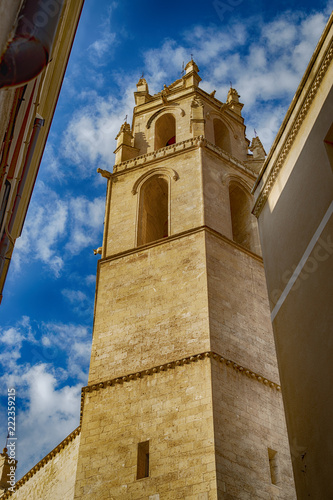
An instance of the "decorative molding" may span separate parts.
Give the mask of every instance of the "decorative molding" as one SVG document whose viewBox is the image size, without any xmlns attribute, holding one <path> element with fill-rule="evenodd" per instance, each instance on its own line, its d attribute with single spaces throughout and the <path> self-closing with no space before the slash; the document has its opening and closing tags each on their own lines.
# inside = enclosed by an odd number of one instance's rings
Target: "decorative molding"
<svg viewBox="0 0 333 500">
<path fill-rule="evenodd" d="M 205 147 L 224 159 L 228 161 L 235 167 L 255 178 L 258 174 L 247 165 L 219 147 L 208 141 L 202 136 L 197 136 L 151 152 L 117 164 L 114 167 L 112 177 L 115 181 L 117 174 L 123 174 L 127 170 L 141 167 L 148 162 L 164 160 L 166 156 L 182 153 L 188 149 L 201 147 Z"/>
<path fill-rule="evenodd" d="M 178 111 L 181 117 L 185 116 L 185 112 L 184 109 L 179 107 L 174 104 L 170 104 L 165 108 L 160 109 L 153 114 L 148 120 L 146 126 L 147 130 L 148 129 L 151 127 L 152 123 L 157 117 L 158 116 L 163 114 L 164 113 L 169 113 L 171 109 Z"/>
<path fill-rule="evenodd" d="M 10 497 L 22 486 L 30 479 L 51 460 L 59 453 L 72 441 L 80 434 L 81 430 L 81 426 L 79 426 L 70 434 L 58 445 L 31 469 L 18 481 L 15 484 L 14 488 L 14 492 L 8 490 L 1 496 L 1 500 L 4 500 Z"/>
<path fill-rule="evenodd" d="M 84 398 L 86 393 L 94 392 L 110 387 L 127 383 L 162 372 L 174 369 L 180 366 L 200 361 L 208 358 L 213 359 L 221 363 L 243 375 L 279 392 L 281 391 L 280 385 L 270 380 L 262 375 L 255 372 L 250 369 L 243 366 L 212 351 L 207 351 L 205 352 L 185 357 L 181 359 L 160 365 L 155 366 L 144 370 L 111 379 L 83 387 L 81 391 L 81 399 L 80 426 L 82 422 L 84 403 Z"/>
<path fill-rule="evenodd" d="M 266 202 L 277 177 L 285 162 L 286 158 L 289 153 L 297 135 L 315 97 L 326 72 L 333 58 L 333 44 L 331 44 L 312 84 L 307 94 L 299 111 L 293 121 L 290 129 L 290 133 L 287 136 L 273 165 L 263 188 L 260 193 L 253 209 L 253 214 L 258 218 Z M 269 159 L 266 164 L 269 165 Z"/>
<path fill-rule="evenodd" d="M 137 179 L 133 186 L 132 190 L 132 194 L 135 195 L 138 191 L 143 183 L 149 178 L 155 175 L 161 174 L 162 175 L 167 175 L 171 180 L 171 178 L 176 181 L 180 178 L 178 174 L 174 169 L 166 167 L 156 167 L 146 172 Z"/>
<path fill-rule="evenodd" d="M 258 261 L 263 266 L 263 260 L 261 256 L 249 250 L 245 247 L 208 226 L 204 225 L 193 228 L 187 230 L 179 233 L 174 234 L 146 244 L 138 246 L 113 254 L 106 257 L 102 257 L 98 262 L 102 265 L 106 262 L 110 262 L 114 260 L 132 255 L 138 252 L 141 252 L 151 248 L 166 244 L 169 242 L 201 232 L 205 231 L 211 234 L 245 254 Z"/>
<path fill-rule="evenodd" d="M 180 232 L 143 245 L 137 246 L 131 248 L 99 259 L 99 266 L 107 262 L 110 262 L 140 252 L 147 250 L 151 248 L 166 244 L 172 241 L 204 231 L 213 235 L 226 243 L 259 262 L 263 267 L 263 260 L 261 256 L 253 252 L 231 239 L 206 225 L 203 225 Z"/>
</svg>

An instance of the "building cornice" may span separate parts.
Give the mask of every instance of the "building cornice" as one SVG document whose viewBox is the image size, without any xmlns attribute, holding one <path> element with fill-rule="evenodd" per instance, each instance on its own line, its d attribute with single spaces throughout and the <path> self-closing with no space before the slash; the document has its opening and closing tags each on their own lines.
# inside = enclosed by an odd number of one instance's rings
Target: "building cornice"
<svg viewBox="0 0 333 500">
<path fill-rule="evenodd" d="M 10 497 L 22 486 L 30 479 L 51 460 L 67 446 L 71 442 L 79 435 L 81 431 L 81 427 L 79 426 L 71 433 L 60 443 L 31 469 L 18 481 L 15 484 L 14 488 L 14 492 L 8 490 L 1 496 L 1 500 L 4 500 Z"/>
<path fill-rule="evenodd" d="M 259 193 L 253 209 L 253 214 L 258 218 L 268 198 L 270 192 L 280 171 L 282 168 L 313 101 L 319 89 L 321 83 L 326 73 L 333 58 L 333 40 L 329 40 L 329 44 L 325 51 L 324 46 L 333 22 L 333 14 L 332 14 L 307 68 L 290 106 L 280 128 L 266 160 L 253 188 L 253 192 L 259 189 Z M 319 57 L 323 48 L 323 54 Z M 316 71 L 313 70 L 317 67 Z M 266 173 L 266 179 L 264 179 Z"/>
<path fill-rule="evenodd" d="M 203 147 L 211 151 L 221 158 L 225 160 L 242 172 L 254 178 L 257 174 L 242 162 L 224 150 L 210 142 L 202 136 L 197 136 L 159 149 L 120 163 L 115 165 L 113 169 L 112 177 L 115 181 L 117 176 L 126 173 L 129 169 L 134 170 L 151 163 L 152 164 L 163 161 L 170 156 L 181 154 L 189 150 Z"/>
<path fill-rule="evenodd" d="M 110 255 L 106 257 L 102 258 L 98 261 L 99 265 L 140 252 L 144 251 L 151 248 L 166 244 L 172 241 L 192 235 L 201 232 L 206 232 L 211 234 L 229 244 L 238 250 L 246 254 L 263 265 L 263 261 L 262 257 L 252 252 L 243 246 L 215 230 L 206 225 L 202 226 L 199 226 L 161 239 L 147 244 L 135 247 Z"/>
<path fill-rule="evenodd" d="M 140 371 L 128 374 L 111 379 L 106 380 L 83 387 L 81 391 L 81 399 L 80 426 L 82 423 L 82 419 L 83 415 L 85 394 L 101 390 L 105 388 L 128 383 L 163 372 L 177 369 L 178 367 L 208 359 L 213 359 L 227 367 L 231 368 L 240 374 L 246 376 L 251 379 L 258 382 L 275 391 L 280 392 L 281 388 L 279 384 L 270 380 L 266 377 L 250 369 L 243 366 L 238 363 L 212 351 L 207 351 L 202 353 L 196 354 L 182 358 L 178 360 L 159 365 Z"/>
</svg>

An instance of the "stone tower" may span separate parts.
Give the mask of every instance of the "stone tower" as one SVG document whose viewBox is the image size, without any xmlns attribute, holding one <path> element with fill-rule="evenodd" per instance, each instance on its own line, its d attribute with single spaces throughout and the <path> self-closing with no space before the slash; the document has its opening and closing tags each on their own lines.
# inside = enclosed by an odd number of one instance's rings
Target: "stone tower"
<svg viewBox="0 0 333 500">
<path fill-rule="evenodd" d="M 266 153 L 258 137 L 250 145 L 246 137 L 238 93 L 231 88 L 225 104 L 199 88 L 198 66 L 192 60 L 187 64 L 184 76 L 155 95 L 150 95 L 146 80 L 141 78 L 137 85 L 132 127 L 125 121 L 117 137 L 116 159 L 113 173 L 99 171 L 108 180 L 104 236 L 98 268 L 92 353 L 88 386 L 83 389 L 81 438 L 74 499 L 214 500 L 219 499 L 295 499 L 287 438 L 260 250 L 250 191 Z"/>
</svg>

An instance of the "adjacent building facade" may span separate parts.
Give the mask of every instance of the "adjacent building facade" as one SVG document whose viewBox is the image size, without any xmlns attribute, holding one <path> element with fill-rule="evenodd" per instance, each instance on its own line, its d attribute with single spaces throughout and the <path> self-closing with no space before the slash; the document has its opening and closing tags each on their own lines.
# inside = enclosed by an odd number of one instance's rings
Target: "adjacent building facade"
<svg viewBox="0 0 333 500">
<path fill-rule="evenodd" d="M 4 285 L 16 239 L 20 236 L 44 149 L 61 86 L 84 0 L 24 0 L 0 0 L 0 156 L 0 303 L 2 298 Z"/>
<path fill-rule="evenodd" d="M 230 89 L 225 104 L 201 89 L 198 67 L 192 59 L 187 65 L 184 76 L 155 95 L 150 95 L 147 82 L 142 77 L 137 85 L 132 126 L 124 122 L 117 137 L 116 162 L 112 172 L 99 170 L 107 180 L 107 188 L 104 235 L 97 275 L 93 339 L 88 386 L 82 389 L 81 426 L 18 482 L 16 493 L 6 492 L 2 498 L 29 499 L 55 499 L 55 490 L 64 499 L 124 499 L 176 500 L 296 499 L 290 457 L 256 221 L 251 212 L 253 202 L 250 192 L 266 155 L 259 139 L 247 140 L 237 90 Z M 71 473 L 64 476 L 63 462 Z"/>
<path fill-rule="evenodd" d="M 333 453 L 332 437 L 333 433 L 332 371 L 333 345 L 332 340 L 333 308 L 333 142 L 333 19 L 332 15 L 319 42 L 285 118 L 255 187 L 255 204 L 253 213 L 258 217 L 262 249 L 278 359 L 297 494 L 299 499 L 333 499 L 333 485 L 331 464 Z"/>
</svg>

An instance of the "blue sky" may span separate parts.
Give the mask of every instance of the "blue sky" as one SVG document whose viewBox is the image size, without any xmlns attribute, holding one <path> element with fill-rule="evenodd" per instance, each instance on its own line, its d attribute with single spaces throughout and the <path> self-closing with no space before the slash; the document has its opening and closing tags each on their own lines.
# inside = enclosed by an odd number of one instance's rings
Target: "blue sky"
<svg viewBox="0 0 333 500">
<path fill-rule="evenodd" d="M 47 145 L 22 235 L 16 244 L 0 310 L 0 375 L 1 381 L 0 434 L 4 447 L 6 436 L 5 395 L 9 386 L 16 387 L 18 399 L 18 479 L 79 424 L 80 390 L 87 382 L 91 344 L 96 267 L 98 258 L 92 252 L 102 241 L 106 181 L 96 173 L 97 167 L 112 170 L 116 136 L 126 115 L 130 116 L 134 104 L 133 93 L 143 71 L 152 94 L 181 76 L 182 62 L 188 63 L 192 55 L 200 69 L 201 87 L 210 92 L 215 89 L 217 98 L 224 102 L 231 82 L 241 96 L 248 138 L 252 140 L 254 127 L 268 152 L 279 127 L 333 7 L 333 1 L 306 1 L 222 0 L 203 3 L 196 0 L 178 2 L 176 6 L 149 0 L 86 0 Z"/>
</svg>

